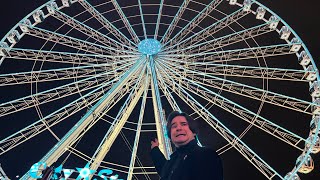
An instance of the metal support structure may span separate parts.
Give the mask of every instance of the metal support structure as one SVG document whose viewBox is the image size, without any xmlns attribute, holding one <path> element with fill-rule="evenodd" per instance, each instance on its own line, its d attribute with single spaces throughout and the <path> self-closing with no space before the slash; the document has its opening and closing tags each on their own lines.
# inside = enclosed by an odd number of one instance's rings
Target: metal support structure
<svg viewBox="0 0 320 180">
<path fill-rule="evenodd" d="M 283 55 L 294 54 L 295 52 L 290 50 L 293 44 L 285 44 L 281 45 L 265 46 L 249 48 L 237 49 L 221 51 L 203 52 L 197 52 L 194 54 L 186 54 L 184 53 L 180 55 L 172 54 L 164 55 L 162 56 L 168 58 L 168 60 L 171 60 L 170 56 L 171 57 L 176 58 L 180 57 L 185 59 L 188 63 L 195 62 L 204 62 L 208 63 L 209 66 L 211 62 L 212 63 L 217 63 L 233 61 L 237 61 L 251 59 L 263 58 Z"/>
<path fill-rule="evenodd" d="M 158 58 L 167 62 L 171 62 L 174 64 L 185 64 L 185 68 L 195 71 L 199 71 L 206 72 L 206 74 L 217 76 L 217 75 L 228 76 L 242 77 L 246 78 L 269 79 L 275 80 L 294 81 L 302 81 L 309 82 L 306 75 L 312 73 L 317 73 L 313 70 L 303 70 L 293 69 L 277 68 L 267 67 L 247 66 L 235 65 L 216 63 L 212 61 L 205 61 L 207 60 L 199 61 L 187 61 L 184 59 L 173 58 L 167 57 Z M 189 72 L 185 72 L 190 75 L 192 75 L 195 73 Z"/>
<path fill-rule="evenodd" d="M 171 93 L 168 88 L 167 88 L 163 79 L 158 76 L 157 79 L 158 77 L 159 84 L 161 89 L 169 103 L 171 107 L 174 111 L 181 111 L 180 107 L 179 107 L 177 102 L 176 101 L 173 97 Z"/>
<path fill-rule="evenodd" d="M 116 95 L 117 91 L 122 88 L 122 86 L 126 84 L 134 73 L 138 70 L 139 66 L 145 61 L 141 58 L 130 70 L 126 72 L 116 84 L 97 102 L 79 121 L 53 148 L 38 162 L 46 162 L 49 166 L 55 162 L 56 162 L 59 157 L 65 152 L 68 147 L 72 145 L 73 141 L 81 132 L 87 126 L 96 118 L 96 115 L 99 115 L 104 110 L 105 106 L 105 102 L 109 102 L 112 97 Z M 21 178 L 23 179 L 27 179 L 29 178 L 29 174 L 27 173 Z"/>
<path fill-rule="evenodd" d="M 105 156 L 109 151 L 113 143 L 118 136 L 121 130 L 126 122 L 141 96 L 144 91 L 143 92 L 142 84 L 141 82 L 146 69 L 144 65 L 143 68 L 140 73 L 138 80 L 136 82 L 135 86 L 133 87 L 131 92 L 124 103 L 124 104 L 119 111 L 116 117 L 106 133 L 103 139 L 92 157 L 90 169 L 95 170 L 97 170 L 103 160 Z"/>
<path fill-rule="evenodd" d="M 105 46 L 98 44 L 97 44 L 73 37 L 48 30 L 37 27 L 31 27 L 28 32 L 26 32 L 27 35 L 46 40 L 65 46 L 66 46 L 86 52 L 90 52 L 92 54 L 103 54 L 118 55 L 115 53 L 120 52 L 124 54 L 133 54 L 136 52 L 131 50 L 133 50 L 134 49 L 130 49 L 131 51 L 126 50 L 122 48 L 123 49 L 116 49 L 107 47 L 109 46 Z"/>
<path fill-rule="evenodd" d="M 127 46 L 134 45 L 136 45 L 130 40 L 120 31 L 109 21 L 98 11 L 86 0 L 80 0 L 79 3 L 94 17 L 102 24 L 104 28 L 105 28 L 113 35 L 119 40 L 119 42 L 126 44 Z"/>
<path fill-rule="evenodd" d="M 212 0 L 201 12 L 200 11 L 196 17 L 195 17 L 185 26 L 172 38 L 165 44 L 168 44 L 169 42 L 171 45 L 181 41 L 183 39 L 195 28 L 213 11 L 217 8 L 217 6 L 224 0 Z M 171 42 L 172 42 L 174 43 L 170 43 Z"/>
<path fill-rule="evenodd" d="M 268 164 L 262 159 L 251 149 L 240 139 L 213 115 L 195 99 L 186 91 L 175 81 L 171 78 L 164 72 L 162 71 L 164 75 L 168 78 L 166 85 L 173 91 L 185 102 L 200 116 L 215 130 L 229 143 L 234 145 L 232 146 L 237 150 L 252 164 L 264 175 L 269 179 L 271 179 L 277 176 L 283 179 L 283 177 L 277 172 Z"/>
<path fill-rule="evenodd" d="M 80 65 L 88 65 L 102 63 L 100 64 L 109 63 L 115 63 L 113 62 L 118 59 L 115 58 L 123 58 L 138 59 L 138 55 L 122 55 L 116 56 L 104 55 L 86 54 L 74 53 L 70 53 L 54 51 L 36 50 L 24 49 L 12 48 L 9 53 L 7 57 L 7 58 L 11 58 L 27 60 L 31 61 L 31 60 L 47 62 L 53 62 L 58 63 Z"/>
<path fill-rule="evenodd" d="M 169 157 L 172 151 L 171 147 L 171 143 L 168 137 L 166 129 L 166 123 L 165 118 L 162 112 L 163 111 L 161 102 L 160 97 L 160 95 L 158 87 L 158 83 L 156 77 L 157 77 L 155 69 L 155 64 L 154 60 L 152 56 L 149 56 L 149 65 L 151 77 L 152 81 L 151 82 L 152 96 L 154 112 L 156 124 L 158 141 L 159 141 L 159 148 L 167 159 L 169 159 Z"/>
<path fill-rule="evenodd" d="M 132 101 L 125 105 L 127 106 L 120 112 L 119 113 L 115 121 L 116 121 L 109 129 L 105 136 L 103 140 L 103 143 L 99 145 L 99 147 L 93 157 L 93 161 L 91 163 L 90 169 L 93 170 L 97 170 L 100 165 L 100 164 L 106 155 L 109 151 L 113 143 L 119 134 L 130 115 L 144 91 L 144 89 L 140 87 L 137 87 L 139 88 L 133 90 L 137 91 L 136 93 L 131 96 L 135 96 L 134 97 L 130 97 L 130 101 Z"/>
<path fill-rule="evenodd" d="M 302 152 L 304 147 L 300 147 L 299 144 L 301 143 L 304 145 L 307 141 L 307 140 L 287 130 L 282 127 L 259 115 L 253 112 L 218 94 L 208 89 L 199 83 L 195 83 L 195 82 L 187 78 L 182 76 L 178 77 L 179 75 L 173 71 L 168 73 L 172 78 L 178 80 L 182 87 L 199 96 L 211 103 L 244 120 L 271 135 L 298 149 Z M 163 66 L 167 69 L 169 67 Z"/>
<path fill-rule="evenodd" d="M 9 178 L 4 171 L 1 166 L 1 163 L 0 166 L 0 180 L 9 180 Z"/>
<path fill-rule="evenodd" d="M 259 88 L 240 83 L 233 81 L 221 78 L 217 76 L 212 76 L 208 74 L 202 72 L 189 70 L 184 68 L 184 71 L 192 72 L 193 74 L 197 74 L 205 77 L 206 78 L 200 77 L 194 77 L 201 82 L 206 82 L 206 85 L 211 85 L 215 88 L 225 90 L 240 95 L 252 98 L 258 100 L 262 99 L 264 96 L 264 101 L 278 106 L 283 107 L 301 112 L 308 114 L 312 114 L 308 110 L 313 106 L 318 106 L 316 103 L 307 101 L 277 93 Z M 173 65 L 174 66 L 178 67 L 179 66 Z"/>
<path fill-rule="evenodd" d="M 144 16 L 142 8 L 142 5 L 140 0 L 138 0 L 140 14 L 142 25 L 143 30 L 144 38 L 147 39 L 147 34 L 146 25 L 144 20 Z"/>
<path fill-rule="evenodd" d="M 147 101 L 148 88 L 150 84 L 150 79 L 147 72 L 147 74 L 145 79 L 144 89 L 141 106 L 139 115 L 137 127 L 136 134 L 135 138 L 134 143 L 133 149 L 130 162 L 128 173 L 127 180 L 131 180 L 134 173 L 135 163 L 137 156 L 137 154 L 139 143 L 143 118 L 145 111 L 146 99 Z"/>
<path fill-rule="evenodd" d="M 165 46 L 166 44 L 166 43 L 170 38 L 171 35 L 173 31 L 176 27 L 178 23 L 184 12 L 188 6 L 188 5 L 190 1 L 191 0 L 184 0 L 178 11 L 174 17 L 175 17 L 171 22 L 165 33 L 162 38 L 161 41 Z"/>
<path fill-rule="evenodd" d="M 116 0 L 111 0 L 111 1 L 119 15 L 125 26 L 133 39 L 135 44 L 139 44 L 140 41 L 137 35 L 133 29 L 129 21 L 126 16 L 123 12 L 120 6 Z"/>
<path fill-rule="evenodd" d="M 213 63 L 207 62 L 192 62 L 186 64 L 190 70 L 197 70 L 205 72 L 210 75 L 214 75 L 231 76 L 248 78 L 267 79 L 287 81 L 310 81 L 306 77 L 306 73 L 315 73 L 315 71 L 309 70 L 288 69 L 280 68 L 263 67 L 249 66 L 234 65 Z M 170 61 L 183 63 L 185 61 L 169 59 Z M 191 75 L 193 73 L 187 73 Z M 167 58 L 164 60 L 169 60 Z"/>
<path fill-rule="evenodd" d="M 69 68 L 64 68 L 45 70 L 41 70 L 29 72 L 24 72 L 4 74 L 0 74 L 0 86 L 6 86 L 33 83 L 37 82 L 37 83 L 62 80 L 71 79 L 75 77 L 82 78 L 88 78 L 92 77 L 96 78 L 99 76 L 96 74 L 102 74 L 103 77 L 111 76 L 115 76 L 117 74 L 115 70 L 119 71 L 121 70 L 126 71 L 129 67 L 124 68 L 117 66 L 112 63 L 108 63 L 106 64 L 101 64 L 86 66 L 81 66 Z M 127 61 L 120 61 L 120 63 L 124 63 Z M 133 63 L 128 63 L 128 65 L 132 65 Z M 114 63 L 117 64 L 118 62 Z"/>
<path fill-rule="evenodd" d="M 156 26 L 154 34 L 154 39 L 157 39 L 159 31 L 159 27 L 161 19 L 163 6 L 164 4 L 164 0 L 161 0 L 159 9 L 158 13 Z"/>
<path fill-rule="evenodd" d="M 240 19 L 245 16 L 249 14 L 249 12 L 244 11 L 241 9 L 239 9 L 231 14 L 216 22 L 200 31 L 198 33 L 191 36 L 175 44 L 170 44 L 169 48 L 165 48 L 164 50 L 169 51 L 173 49 L 175 47 L 179 47 L 183 45 L 183 47 L 188 47 L 194 45 L 192 44 L 196 44 L 202 40 L 218 32 L 229 25 Z"/>
<path fill-rule="evenodd" d="M 103 86 L 105 86 L 119 79 L 115 75 L 115 70 L 106 73 L 104 72 L 96 75 L 90 76 L 87 78 L 58 87 L 31 95 L 4 103 L 0 104 L 0 117 L 16 112 L 33 107 L 37 105 L 46 103 L 66 97 L 70 96 L 79 92 L 92 89 L 92 88 L 96 88 L 100 89 L 101 87 L 99 83 L 108 81 L 109 82 Z M 123 68 L 119 68 L 119 70 Z M 78 89 L 81 88 L 81 90 Z"/>
<path fill-rule="evenodd" d="M 85 35 L 94 39 L 103 44 L 112 50 L 117 51 L 125 47 L 129 49 L 132 49 L 132 47 L 122 44 L 111 38 L 107 36 L 77 20 L 58 10 L 55 11 L 58 12 L 51 15 L 56 18 L 62 22 L 78 30 Z"/>
<path fill-rule="evenodd" d="M 98 1 L 80 0 L 51 0 L 34 10 L 13 27 L 0 41 L 0 64 L 6 74 L 0 74 L 0 87 L 6 95 L 8 90 L 31 86 L 31 95 L 22 95 L 13 91 L 9 97 L 4 97 L 0 104 L 0 119 L 21 117 L 30 111 L 30 123 L 22 127 L 14 127 L 9 123 L 2 123 L 4 128 L 16 128 L 0 141 L 0 155 L 9 155 L 8 152 L 25 142 L 38 139 L 45 132 L 50 134 L 50 138 L 57 142 L 40 160 L 49 166 L 62 160 L 65 165 L 75 157 L 88 162 L 88 168 L 95 170 L 109 168 L 116 173 L 128 174 L 127 180 L 138 179 L 143 176 L 147 179 L 156 174 L 154 167 L 146 167 L 147 160 L 137 157 L 141 147 L 143 133 L 156 133 L 160 143 L 159 148 L 168 160 L 171 153 L 171 144 L 166 131 L 166 120 L 164 111 L 171 109 L 193 111 L 198 120 L 202 119 L 228 142 L 217 153 L 222 154 L 232 148 L 236 150 L 268 179 L 287 179 L 298 178 L 298 173 L 309 173 L 314 167 L 310 154 L 320 152 L 318 135 L 320 130 L 319 114 L 320 110 L 319 75 L 315 62 L 303 42 L 290 26 L 268 8 L 254 0 L 229 0 L 225 2 L 221 0 L 184 0 L 173 2 L 162 0 L 152 3 L 142 0 L 133 1 L 123 0 Z M 255 152 L 243 141 L 247 138 L 256 138 L 249 135 L 251 130 L 268 136 L 271 141 L 280 140 L 280 148 L 291 148 L 302 153 L 298 158 L 294 167 L 285 177 L 267 163 L 272 157 L 259 156 L 259 151 Z M 98 131 L 104 137 L 90 155 L 80 144 L 100 122 L 109 125 L 109 129 Z M 300 121 L 289 123 L 303 123 L 311 117 L 310 129 L 298 131 L 284 128 L 278 120 L 283 115 L 278 110 L 296 115 Z M 223 111 L 227 117 L 241 122 L 245 127 L 241 134 L 235 134 L 225 125 L 223 119 L 218 119 L 213 115 L 216 108 Z M 106 157 L 114 155 L 110 148 L 116 148 L 121 137 L 127 146 L 130 157 L 126 157 L 126 163 L 116 163 Z M 68 121 L 81 114 L 85 114 L 67 133 L 57 130 Z M 152 100 L 155 122 L 143 122 L 146 115 L 145 108 Z M 287 92 L 290 85 L 302 87 L 297 93 Z M 139 120 L 131 120 L 134 111 L 140 108 Z M 0 164 L 0 179 L 9 179 L 4 172 Z M 116 116 L 112 113 L 120 102 L 121 106 Z M 270 108 L 277 108 L 269 115 L 264 115 Z M 21 179 L 31 179 L 27 172 Z M 162 107 L 163 103 L 169 103 L 169 107 Z M 309 138 L 300 135 L 309 133 Z M 303 93 L 308 94 L 312 97 L 305 97 Z M 135 106 L 141 102 L 141 107 Z M 285 159 L 278 161 L 283 163 Z"/>
<path fill-rule="evenodd" d="M 258 25 L 254 27 L 250 28 L 224 36 L 212 39 L 213 40 L 206 40 L 205 42 L 201 42 L 202 38 L 201 40 L 197 40 L 193 43 L 191 45 L 190 41 L 185 41 L 187 42 L 181 45 L 179 45 L 183 47 L 173 50 L 166 51 L 167 55 L 168 54 L 175 52 L 190 55 L 199 55 L 207 53 L 205 52 L 213 51 L 217 49 L 222 48 L 226 46 L 231 45 L 235 43 L 261 35 L 274 31 L 275 30 L 268 28 L 268 23 L 263 23 L 265 24 Z M 175 45 L 172 46 L 176 46 L 176 43 Z"/>
</svg>

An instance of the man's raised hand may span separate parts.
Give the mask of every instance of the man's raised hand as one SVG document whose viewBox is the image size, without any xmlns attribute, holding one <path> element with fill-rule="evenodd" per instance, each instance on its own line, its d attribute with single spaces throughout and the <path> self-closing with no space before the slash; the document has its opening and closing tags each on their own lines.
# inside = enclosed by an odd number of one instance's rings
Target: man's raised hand
<svg viewBox="0 0 320 180">
<path fill-rule="evenodd" d="M 157 146 L 159 146 L 159 143 L 156 137 L 153 142 L 152 140 L 151 143 L 151 149 L 152 149 Z"/>
</svg>

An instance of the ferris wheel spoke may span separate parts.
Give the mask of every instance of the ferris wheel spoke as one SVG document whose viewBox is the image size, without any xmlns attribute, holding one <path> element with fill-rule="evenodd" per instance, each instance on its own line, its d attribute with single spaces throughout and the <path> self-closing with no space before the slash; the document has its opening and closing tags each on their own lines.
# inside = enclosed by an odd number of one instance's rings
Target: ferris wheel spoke
<svg viewBox="0 0 320 180">
<path fill-rule="evenodd" d="M 242 155 L 252 164 L 265 176 L 269 179 L 271 179 L 277 176 L 283 179 L 283 177 L 268 164 L 252 150 L 240 139 L 230 130 L 218 119 L 213 115 L 195 99 L 194 99 L 192 95 L 186 92 L 183 87 L 182 87 L 165 73 L 164 70 L 161 70 L 165 76 L 166 74 L 167 82 L 167 86 L 173 91 L 200 116 L 215 130 L 230 144 Z"/>
<path fill-rule="evenodd" d="M 86 10 L 102 24 L 104 28 L 105 28 L 113 35 L 119 40 L 118 42 L 126 44 L 128 46 L 136 46 L 134 42 L 133 42 L 129 39 L 121 32 L 107 19 L 96 9 L 86 0 L 81 0 L 79 1 L 78 1 Z"/>
<path fill-rule="evenodd" d="M 142 1 L 138 0 L 140 15 L 142 24 L 144 36 L 145 39 L 147 39 L 146 26 L 145 25 L 143 12 L 141 2 Z"/>
<path fill-rule="evenodd" d="M 279 68 L 262 67 L 250 66 L 232 65 L 226 64 L 204 63 L 199 62 L 201 63 L 194 62 L 189 64 L 190 69 L 198 69 L 209 74 L 214 75 L 237 76 L 241 77 L 269 79 L 281 80 L 294 81 L 305 81 L 309 82 L 310 80 L 306 79 L 309 74 L 315 74 L 316 72 L 312 70 L 287 69 Z"/>
<path fill-rule="evenodd" d="M 76 29 L 87 36 L 96 40 L 105 46 L 114 49 L 122 49 L 122 47 L 126 47 L 128 49 L 135 50 L 133 47 L 125 45 L 111 38 L 92 28 L 79 21 L 56 9 L 56 13 L 52 14 L 52 16 L 69 26 L 75 29 Z"/>
<path fill-rule="evenodd" d="M 86 90 L 88 90 L 99 87 L 101 85 L 98 85 L 95 79 L 94 81 L 86 81 L 78 84 L 80 84 L 81 85 L 74 84 L 74 86 L 69 85 L 62 88 L 61 87 L 56 89 L 49 92 L 44 92 L 33 95 L 32 95 L 18 99 L 4 103 L 0 104 L 1 117 L 14 113 L 31 108 L 37 106 L 54 101 L 82 92 Z M 78 87 L 83 88 L 85 89 L 79 91 Z M 104 78 L 100 81 L 105 80 Z"/>
<path fill-rule="evenodd" d="M 308 111 L 313 107 L 318 107 L 317 103 L 310 102 L 296 98 L 281 94 L 266 90 L 251 86 L 240 83 L 222 78 L 216 76 L 212 76 L 203 72 L 196 71 L 185 69 L 180 69 L 180 70 L 198 75 L 199 76 L 191 76 L 199 82 L 205 83 L 213 87 L 239 95 L 262 101 L 281 107 L 301 112 L 308 114 L 312 114 L 313 113 Z M 166 64 L 171 65 L 179 70 L 179 67 L 172 64 L 166 62 Z"/>
<path fill-rule="evenodd" d="M 304 148 L 300 146 L 305 144 L 307 140 L 299 136 L 294 133 L 287 130 L 280 126 L 249 110 L 231 101 L 230 100 L 207 89 L 198 84 L 194 84 L 194 86 L 189 84 L 187 86 L 186 82 L 182 82 L 184 88 L 189 87 L 190 92 L 195 93 L 200 97 L 219 107 L 232 114 L 249 123 L 254 126 L 286 143 L 303 152 Z"/>
<path fill-rule="evenodd" d="M 0 75 L 0 86 L 18 85 L 22 84 L 31 83 L 36 83 L 52 81 L 67 80 L 65 79 L 83 78 L 90 77 L 96 74 L 98 74 L 115 69 L 114 67 L 107 67 L 111 65 L 109 64 L 99 64 L 97 65 L 83 66 L 68 68 L 53 69 L 36 71 L 24 72 L 17 73 L 3 74 Z"/>
<path fill-rule="evenodd" d="M 189 68 L 195 70 L 197 69 L 211 75 L 233 76 L 238 77 L 244 77 L 251 78 L 280 80 L 295 81 L 304 81 L 308 82 L 310 81 L 306 79 L 306 74 L 312 73 L 316 73 L 313 71 L 302 70 L 290 69 L 273 68 L 259 67 L 247 66 L 229 65 L 216 64 L 210 67 L 204 67 L 194 66 L 190 65 Z"/>
<path fill-rule="evenodd" d="M 169 73 L 181 84 L 191 92 L 200 96 L 204 99 L 214 104 L 232 114 L 244 120 L 260 129 L 273 136 L 302 151 L 304 149 L 298 146 L 301 143 L 305 144 L 306 140 L 292 132 L 291 132 L 280 126 L 265 118 L 234 102 L 208 89 L 199 83 L 195 81 L 191 80 L 185 76 L 179 75 L 174 69 L 167 73 Z M 165 69 L 169 69 L 171 68 L 163 64 Z"/>
<path fill-rule="evenodd" d="M 3 154 L 9 151 L 19 145 L 45 131 L 48 127 L 50 128 L 73 115 L 74 114 L 89 106 L 93 103 L 97 101 L 101 95 L 103 95 L 104 91 L 100 91 L 96 92 L 92 92 L 89 96 L 87 93 L 86 97 L 81 97 L 50 114 L 30 125 L 22 129 L 15 133 L 0 141 L 0 154 Z"/>
<path fill-rule="evenodd" d="M 158 5 L 160 6 L 159 9 L 157 16 L 157 21 L 154 35 L 154 39 L 158 39 L 157 38 L 159 31 L 159 27 L 161 19 L 163 6 L 164 4 L 164 0 L 161 0 L 160 4 Z"/>
<path fill-rule="evenodd" d="M 180 53 L 178 52 L 185 54 L 199 54 L 208 52 L 216 50 L 216 49 L 231 45 L 232 44 L 251 38 L 258 36 L 274 31 L 273 29 L 269 28 L 268 23 L 265 23 L 260 25 L 250 28 L 221 37 L 210 40 L 203 42 L 197 43 L 199 42 L 185 46 L 183 44 L 182 48 L 177 49 L 172 51 L 168 51 L 165 53 L 176 53 L 174 52 Z"/>
<path fill-rule="evenodd" d="M 66 84 L 55 88 L 24 97 L 0 104 L 0 117 L 5 116 L 12 113 L 27 109 L 41 104 L 46 103 L 60 99 L 87 90 L 94 88 L 100 87 L 103 82 L 107 81 L 114 82 L 119 78 L 115 75 L 115 71 L 110 71 L 106 73 L 106 72 L 99 74 L 77 81 Z M 122 66 L 124 67 L 120 68 L 125 70 L 126 66 Z"/>
<path fill-rule="evenodd" d="M 244 12 L 242 8 L 230 14 L 216 22 L 200 31 L 193 35 L 177 43 L 167 47 L 168 48 L 164 48 L 164 51 L 168 51 L 173 49 L 175 47 L 186 47 L 191 46 L 210 36 L 211 36 L 229 25 L 240 19 L 250 13 L 246 11 L 245 10 Z"/>
<path fill-rule="evenodd" d="M 107 54 L 115 55 L 119 53 L 131 54 L 135 54 L 135 52 L 133 51 L 127 51 L 123 49 L 122 50 L 113 48 L 114 47 L 101 46 L 103 45 L 95 44 L 90 42 L 66 35 L 61 34 L 40 28 L 36 27 L 31 27 L 26 34 L 39 38 L 53 42 L 61 45 L 66 46 L 86 52 L 90 52 L 92 54 L 104 54 L 109 53 Z"/>
<path fill-rule="evenodd" d="M 283 44 L 268 46 L 264 46 L 249 48 L 236 49 L 230 50 L 206 52 L 202 52 L 190 54 L 175 54 L 161 55 L 161 57 L 165 57 L 171 60 L 170 57 L 181 58 L 185 57 L 190 59 L 186 61 L 199 61 L 200 58 L 202 62 L 207 62 L 220 63 L 231 61 L 248 60 L 255 59 L 261 57 L 267 57 L 284 55 L 296 53 L 295 49 L 294 49 L 296 45 L 301 45 L 299 44 L 293 44 L 289 43 L 291 44 Z"/>
<path fill-rule="evenodd" d="M 318 107 L 318 105 L 314 103 L 310 102 L 283 95 L 269 91 L 267 91 L 244 85 L 240 85 L 240 83 L 224 82 L 220 80 L 214 80 L 219 82 L 213 82 L 212 80 L 201 78 L 194 78 L 200 82 L 208 83 L 208 86 L 223 90 L 229 92 L 246 97 L 260 101 L 266 102 L 270 104 L 284 108 L 290 109 L 296 111 L 312 115 L 313 112 L 308 111 L 313 107 Z"/>
<path fill-rule="evenodd" d="M 146 69 L 146 65 L 145 64 L 139 76 L 135 85 L 121 108 L 118 113 L 115 119 L 102 140 L 100 144 L 97 148 L 92 158 L 90 169 L 95 170 L 99 168 L 100 164 L 103 160 L 106 155 L 109 151 L 116 138 L 117 138 L 123 127 L 142 95 L 145 90 L 144 88 L 143 81 L 144 74 Z"/>
<path fill-rule="evenodd" d="M 179 42 L 182 40 L 195 28 L 213 11 L 217 8 L 223 0 L 213 0 L 202 10 L 198 13 L 196 17 L 195 17 L 185 26 L 172 38 L 164 44 L 164 46 L 170 43 L 170 46 Z"/>
<path fill-rule="evenodd" d="M 117 1 L 118 0 L 111 0 L 111 1 L 119 15 L 125 26 L 128 31 L 133 39 L 135 43 L 135 44 L 139 44 L 140 41 L 137 35 L 133 29 L 129 21 L 126 16 L 123 12 L 120 6 Z"/>
<path fill-rule="evenodd" d="M 191 0 L 184 0 L 182 4 L 179 8 L 178 12 L 175 15 L 173 19 L 170 24 L 165 33 L 160 41 L 160 42 L 165 45 L 164 46 L 166 45 L 168 40 L 169 40 L 171 35 L 173 31 L 176 27 L 180 19 L 181 19 L 184 12 L 188 6 L 188 5 L 190 1 Z"/>
<path fill-rule="evenodd" d="M 113 63 L 120 58 L 132 58 L 128 60 L 134 60 L 138 59 L 138 57 L 134 55 L 120 55 L 116 56 L 108 55 L 103 55 L 85 54 L 73 53 L 63 52 L 53 51 L 35 50 L 27 49 L 14 48 L 10 49 L 1 49 L 6 51 L 6 55 L 5 56 L 6 58 L 19 59 L 35 61 L 44 61 L 58 63 L 64 63 L 78 65 L 88 65 L 101 63 L 102 64 L 109 63 Z"/>
<path fill-rule="evenodd" d="M 179 107 L 177 102 L 176 101 L 173 97 L 171 92 L 169 90 L 165 84 L 165 83 L 162 77 L 158 75 L 157 78 L 159 82 L 159 86 L 169 103 L 171 107 L 174 111 L 181 111 L 180 107 Z"/>
<path fill-rule="evenodd" d="M 172 58 L 159 58 L 165 60 L 180 64 L 185 64 L 185 67 L 192 70 L 198 70 L 210 75 L 236 76 L 237 77 L 257 78 L 268 79 L 280 80 L 295 81 L 304 81 L 308 82 L 311 80 L 306 79 L 308 74 L 315 74 L 316 72 L 312 70 L 285 69 L 281 68 L 260 67 L 252 66 L 247 66 L 235 65 L 215 63 L 213 61 L 205 62 L 188 62 L 185 60 L 176 59 Z"/>
</svg>

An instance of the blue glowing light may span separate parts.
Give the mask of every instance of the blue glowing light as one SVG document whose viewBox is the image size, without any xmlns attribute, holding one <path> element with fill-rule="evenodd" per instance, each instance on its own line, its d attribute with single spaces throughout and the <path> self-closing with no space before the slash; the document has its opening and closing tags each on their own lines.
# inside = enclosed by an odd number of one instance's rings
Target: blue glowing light
<svg viewBox="0 0 320 180">
<path fill-rule="evenodd" d="M 154 55 L 160 52 L 162 47 L 161 43 L 157 40 L 153 39 L 146 39 L 142 41 L 138 44 L 138 51 L 143 54 L 148 55 Z"/>
<path fill-rule="evenodd" d="M 54 169 L 54 171 L 50 179 L 51 180 L 67 180 L 75 170 L 71 169 L 63 169 L 63 165 L 61 163 L 61 165 Z M 39 162 L 32 165 L 32 166 L 29 171 L 29 174 L 32 178 L 37 179 L 42 177 L 41 171 L 46 168 L 49 167 L 45 162 Z M 85 180 L 89 180 L 90 176 L 91 175 L 92 175 L 97 171 L 89 169 L 90 165 L 89 161 L 84 168 L 76 168 L 79 173 L 77 180 L 83 179 Z M 110 176 L 113 172 L 111 169 L 103 169 L 99 171 L 98 176 L 104 180 L 124 180 L 119 178 L 118 174 Z M 60 174 L 62 173 L 64 174 L 64 178 L 59 179 L 58 174 Z M 100 180 L 96 178 L 95 178 L 92 180 Z"/>
<path fill-rule="evenodd" d="M 38 171 L 40 168 L 41 166 L 44 170 L 47 166 L 46 163 L 42 162 L 37 162 L 39 163 L 35 163 L 31 168 L 29 172 L 29 175 L 33 178 L 35 179 L 42 178 L 42 175 L 38 175 Z"/>
<path fill-rule="evenodd" d="M 88 162 L 84 168 L 75 168 L 78 170 L 79 174 L 79 175 L 76 180 L 85 179 L 85 180 L 89 180 L 89 176 L 92 174 L 94 174 L 95 170 L 92 170 L 88 168 L 90 167 Z"/>
</svg>

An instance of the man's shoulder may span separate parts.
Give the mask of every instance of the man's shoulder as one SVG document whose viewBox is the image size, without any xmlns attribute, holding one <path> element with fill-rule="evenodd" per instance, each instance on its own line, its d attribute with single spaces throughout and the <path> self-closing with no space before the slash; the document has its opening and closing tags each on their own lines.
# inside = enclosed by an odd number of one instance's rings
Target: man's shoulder
<svg viewBox="0 0 320 180">
<path fill-rule="evenodd" d="M 203 147 L 205 146 L 201 147 L 199 145 L 195 150 L 200 153 L 200 152 L 203 153 L 210 153 L 217 154 L 216 151 L 208 147 Z"/>
<path fill-rule="evenodd" d="M 219 157 L 215 150 L 212 149 L 207 147 L 199 147 L 195 149 L 194 153 L 196 158 L 202 157 L 211 159 L 212 158 L 219 158 Z"/>
<path fill-rule="evenodd" d="M 217 153 L 213 149 L 205 147 L 198 147 L 200 148 L 196 148 L 191 154 L 187 156 L 186 161 L 187 159 L 188 164 L 192 164 L 193 168 L 194 167 L 195 163 L 198 168 L 203 168 L 207 166 L 215 166 L 218 162 L 222 161 L 221 160 Z"/>
</svg>

